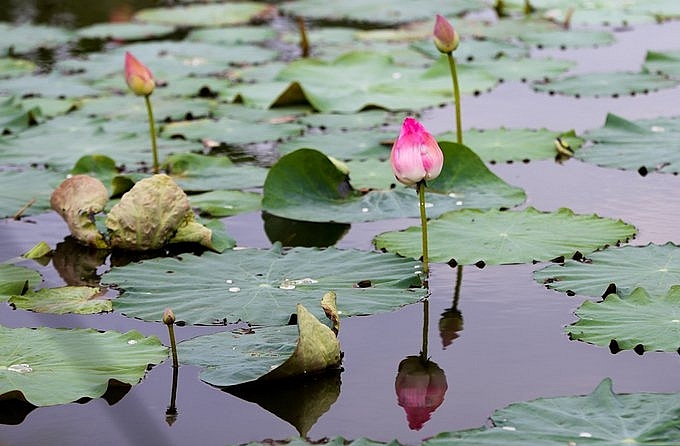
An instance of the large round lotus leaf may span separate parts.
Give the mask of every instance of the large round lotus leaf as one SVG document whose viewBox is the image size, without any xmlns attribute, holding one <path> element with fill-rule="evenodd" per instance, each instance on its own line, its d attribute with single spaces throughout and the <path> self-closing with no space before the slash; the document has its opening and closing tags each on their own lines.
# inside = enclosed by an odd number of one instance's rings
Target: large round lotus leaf
<svg viewBox="0 0 680 446">
<path fill-rule="evenodd" d="M 456 62 L 460 64 L 492 60 L 503 57 L 504 58 L 528 60 L 530 53 L 528 49 L 524 46 L 509 42 L 492 39 L 466 39 L 463 35 L 463 39 L 453 54 Z M 432 32 L 432 22 L 426 22 L 420 34 L 423 40 L 413 43 L 411 46 L 426 55 L 432 59 L 441 59 L 442 55 L 433 43 L 431 38 Z M 394 33 L 399 37 L 399 30 L 395 30 Z"/>
<path fill-rule="evenodd" d="M 25 75 L 35 71 L 37 67 L 36 64 L 28 60 L 19 59 L 13 58 L 0 58 L 0 78 L 5 78 Z"/>
<path fill-rule="evenodd" d="M 123 334 L 111 331 L 103 332 L 92 329 L 58 329 L 42 327 L 37 329 L 23 328 L 12 329 L 0 326 L 0 397 L 22 399 L 36 406 L 45 406 L 68 403 L 84 398 L 98 398 L 106 392 L 109 382 L 113 380 L 134 386 L 143 378 L 148 366 L 163 361 L 167 356 L 167 350 L 156 337 L 145 337 L 133 330 Z"/>
<path fill-rule="evenodd" d="M 619 220 L 607 219 L 592 215 L 578 215 L 565 208 L 552 212 L 541 212 L 532 207 L 519 211 L 507 211 L 470 209 L 447 213 L 428 223 L 429 257 L 432 262 L 446 262 L 458 264 L 501 264 L 524 263 L 549 260 L 562 256 L 572 256 L 577 252 L 588 253 L 605 246 L 627 241 L 636 232 L 634 227 Z M 388 232 L 378 235 L 374 240 L 376 247 L 408 257 L 419 258 L 422 254 L 421 226 L 415 226 L 399 232 Z"/>
<path fill-rule="evenodd" d="M 419 216 L 418 200 L 414 189 L 396 185 L 394 179 L 375 190 L 361 191 L 351 186 L 345 172 L 341 171 L 321 152 L 311 149 L 301 149 L 282 157 L 269 171 L 263 190 L 263 209 L 272 214 L 295 220 L 326 222 L 354 222 Z M 493 174 L 468 147 L 444 141 L 441 146 L 445 158 L 441 176 L 431 182 L 426 199 L 429 205 L 428 216 L 434 217 L 447 211 L 464 208 L 492 208 L 511 207 L 524 201 L 524 192 L 520 189 L 509 185 Z M 392 172 L 388 163 L 382 163 L 383 173 L 377 173 L 377 178 L 386 178 L 384 172 Z M 364 171 L 361 176 L 366 177 L 369 173 Z"/>
<path fill-rule="evenodd" d="M 234 45 L 246 43 L 260 43 L 276 39 L 277 35 L 277 31 L 271 27 L 267 26 L 229 26 L 231 27 L 207 28 L 202 28 L 191 31 L 187 36 L 185 40 L 196 42 L 202 42 L 219 44 Z"/>
<path fill-rule="evenodd" d="M 41 280 L 40 274 L 35 270 L 10 264 L 0 264 L 0 300 L 5 300 L 12 295 L 20 294 L 25 290 L 23 289 L 30 290 L 39 284 Z"/>
<path fill-rule="evenodd" d="M 534 272 L 534 279 L 552 289 L 559 291 L 587 296 L 600 297 L 610 293 L 615 288 L 617 294 L 624 297 L 632 293 L 635 288 L 643 288 L 652 296 L 665 296 L 672 286 L 680 283 L 680 247 L 670 242 L 663 245 L 649 244 L 645 246 L 628 246 L 596 252 L 588 256 L 588 262 L 569 260 L 563 265 L 552 265 Z"/>
<path fill-rule="evenodd" d="M 258 15 L 266 12 L 268 4 L 244 1 L 240 2 L 219 4 L 198 4 L 183 6 L 148 8 L 137 12 L 133 18 L 138 21 L 186 27 L 202 27 L 246 24 Z"/>
<path fill-rule="evenodd" d="M 516 59 L 508 57 L 501 57 L 491 60 L 483 60 L 469 64 L 483 72 L 494 73 L 499 80 L 506 81 L 533 81 L 549 79 L 553 79 L 573 67 L 575 63 L 567 60 L 563 60 L 547 58 L 530 58 Z"/>
<path fill-rule="evenodd" d="M 64 179 L 65 175 L 55 172 L 36 169 L 26 169 L 19 171 L 8 170 L 0 172 L 0 218 L 12 217 L 18 214 L 23 215 L 33 215 L 50 209 L 49 199 L 52 192 Z M 4 162 L 4 147 L 0 144 L 3 151 L 0 155 L 0 163 Z"/>
<path fill-rule="evenodd" d="M 78 38 L 122 41 L 141 40 L 155 38 L 160 38 L 174 32 L 175 28 L 171 26 L 145 23 L 97 23 L 77 30 L 76 34 Z"/>
<path fill-rule="evenodd" d="M 271 250 L 246 249 L 227 251 L 220 255 L 208 252 L 200 256 L 184 255 L 179 258 L 161 258 L 113 268 L 103 276 L 102 281 L 125 291 L 114 302 L 114 309 L 129 316 L 150 320 L 158 320 L 166 307 L 170 306 L 179 318 L 191 324 L 222 324 L 243 321 L 256 325 L 286 325 L 296 303 L 302 303 L 319 318 L 325 317 L 323 311 L 317 310 L 320 296 L 333 289 L 337 295 L 337 306 L 343 316 L 369 314 L 394 310 L 404 305 L 415 302 L 425 296 L 425 290 L 420 288 L 419 263 L 393 255 L 351 250 L 296 248 L 284 253 L 276 247 Z"/>
<path fill-rule="evenodd" d="M 262 186 L 268 170 L 262 167 L 247 165 L 240 165 L 233 163 L 227 156 L 209 156 L 192 153 L 171 155 L 164 160 L 163 165 L 175 181 L 186 191 L 204 191 L 220 189 L 238 189 Z"/>
<path fill-rule="evenodd" d="M 674 87 L 679 84 L 680 80 L 673 80 L 660 75 L 646 73 L 622 72 L 604 72 L 600 73 L 590 73 L 570 76 L 555 80 L 546 81 L 533 84 L 533 88 L 537 91 L 553 94 L 560 94 L 578 97 L 582 96 L 601 97 L 615 97 L 627 95 L 644 94 L 651 92 Z"/>
<path fill-rule="evenodd" d="M 325 133 L 311 132 L 299 137 L 291 139 L 277 146 L 278 151 L 282 154 L 290 153 L 300 148 L 313 147 L 327 155 L 342 160 L 370 157 L 375 158 L 388 158 L 393 137 L 395 132 L 390 133 L 373 130 L 354 130 L 352 131 L 338 131 Z"/>
<path fill-rule="evenodd" d="M 0 92 L 3 96 L 14 95 L 22 97 L 33 96 L 38 96 L 50 98 L 80 98 L 102 94 L 103 91 L 85 83 L 84 79 L 74 75 L 66 75 L 59 73 L 52 72 L 45 75 L 22 76 L 4 80 L 0 86 Z"/>
<path fill-rule="evenodd" d="M 46 25 L 33 25 L 29 24 L 15 25 L 4 23 L 0 23 L 0 49 L 3 54 L 23 54 L 41 48 L 55 48 L 68 42 L 73 39 L 73 34 L 61 27 L 50 26 Z"/>
<path fill-rule="evenodd" d="M 232 216 L 242 213 L 255 211 L 261 209 L 261 194 L 254 192 L 247 192 L 239 190 L 217 190 L 189 196 L 190 203 L 193 208 L 198 210 L 202 216 L 213 218 L 219 218 Z"/>
<path fill-rule="evenodd" d="M 303 306 L 299 304 L 291 308 L 297 308 L 297 325 L 266 327 L 238 332 L 223 332 L 195 338 L 178 344 L 178 355 L 182 363 L 201 367 L 200 379 L 212 385 L 222 387 L 231 386 L 253 381 L 297 377 L 320 372 L 330 367 L 337 367 L 341 360 L 340 345 L 335 335 L 328 326 L 323 324 Z"/>
<path fill-rule="evenodd" d="M 44 288 L 34 292 L 29 292 L 22 295 L 14 295 L 7 301 L 16 308 L 29 310 L 41 313 L 63 314 L 67 313 L 84 314 L 94 314 L 104 312 L 108 312 L 112 310 L 111 300 L 102 298 L 99 288 L 85 287 L 68 286 L 57 288 Z"/>
<path fill-rule="evenodd" d="M 44 121 L 41 110 L 37 107 L 27 108 L 24 103 L 11 96 L 0 103 L 0 131 L 4 135 L 21 132 L 29 127 L 34 126 Z"/>
<path fill-rule="evenodd" d="M 291 15 L 320 20 L 327 22 L 352 22 L 369 23 L 383 25 L 391 25 L 425 19 L 434 18 L 435 14 L 458 15 L 468 12 L 482 9 L 486 6 L 476 0 L 459 0 L 455 2 L 450 2 L 423 0 L 411 0 L 407 4 L 399 2 L 389 3 L 379 0 L 345 0 L 341 2 L 329 2 L 322 0 L 287 1 L 282 7 L 283 12 Z"/>
<path fill-rule="evenodd" d="M 347 132 L 348 136 L 351 135 L 350 130 L 363 130 L 371 128 L 376 128 L 390 124 L 399 125 L 398 119 L 394 114 L 381 110 L 374 109 L 351 114 L 323 113 L 312 113 L 301 116 L 296 121 L 311 127 L 318 128 L 325 131 L 338 131 Z"/>
<path fill-rule="evenodd" d="M 296 83 L 307 101 L 317 110 L 324 112 L 355 112 L 368 107 L 381 107 L 393 110 L 414 110 L 451 101 L 451 88 L 450 73 L 442 68 L 434 67 L 424 72 L 422 68 L 408 67 L 396 65 L 392 57 L 374 52 L 356 51 L 341 55 L 332 62 L 327 62 L 312 58 L 296 60 L 277 74 L 277 81 L 288 81 Z M 478 68 L 465 66 L 459 69 L 460 83 L 463 93 L 490 90 L 496 83 L 496 77 Z"/>
<path fill-rule="evenodd" d="M 680 51 L 656 52 L 648 51 L 645 59 L 644 68 L 648 71 L 654 73 L 662 74 L 676 78 L 680 78 Z"/>
<path fill-rule="evenodd" d="M 680 119 L 662 117 L 636 121 L 630 121 L 613 114 L 609 114 L 603 127 L 586 132 L 583 137 L 595 143 L 584 148 L 577 153 L 577 157 L 585 162 L 603 166 L 629 170 L 637 170 L 643 175 L 649 172 L 674 173 L 680 172 L 680 153 L 677 149 L 677 142 L 680 137 Z"/>
<path fill-rule="evenodd" d="M 473 150 L 484 162 L 502 162 L 540 160 L 554 158 L 557 154 L 555 143 L 556 137 L 562 138 L 575 152 L 582 146 L 583 140 L 572 131 L 562 133 L 543 129 L 538 130 L 526 129 L 512 129 L 501 128 L 497 129 L 487 129 L 481 130 L 471 129 L 464 132 L 465 144 Z M 438 140 L 455 140 L 456 136 L 451 131 L 437 136 Z"/>
<path fill-rule="evenodd" d="M 235 145 L 259 142 L 280 140 L 301 134 L 304 128 L 300 124 L 283 122 L 275 124 L 267 123 L 258 123 L 226 118 L 221 118 L 216 120 L 210 119 L 191 120 L 171 123 L 163 126 L 161 130 L 161 136 L 172 138 L 180 137 L 191 140 L 208 140 L 231 145 Z"/>
<path fill-rule="evenodd" d="M 463 446 L 506 446 L 534 445 L 551 446 L 582 445 L 621 445 L 625 444 L 648 445 L 671 445 L 680 443 L 680 432 L 677 414 L 680 409 L 680 393 L 668 394 L 641 393 L 617 394 L 612 391 L 612 380 L 606 377 L 590 395 L 542 398 L 527 402 L 514 403 L 493 413 L 490 419 L 492 426 L 455 432 L 442 433 L 424 442 L 422 446 L 443 446 L 453 444 Z"/>
<path fill-rule="evenodd" d="M 79 113 L 89 116 L 93 116 L 126 122 L 130 120 L 141 122 L 148 125 L 148 116 L 145 101 L 130 95 L 117 95 L 83 99 L 79 103 Z M 202 99 L 183 98 L 180 102 L 176 97 L 172 98 L 154 95 L 151 99 L 155 121 L 159 123 L 170 121 L 179 121 L 190 118 L 197 119 L 212 115 L 218 106 L 217 102 Z M 148 127 L 146 135 L 148 137 Z"/>
<path fill-rule="evenodd" d="M 560 49 L 604 46 L 612 44 L 615 42 L 614 34 L 608 31 L 587 29 L 560 29 L 555 31 L 533 32 L 522 33 L 517 37 L 526 44 L 534 45 L 540 48 L 560 48 Z"/>
<path fill-rule="evenodd" d="M 648 351 L 680 352 L 680 286 L 676 285 L 670 288 L 669 293 L 663 296 L 650 296 L 644 289 L 638 288 L 623 299 L 615 294 L 610 294 L 601 302 L 595 303 L 587 299 L 575 312 L 579 320 L 565 329 L 571 339 L 579 340 L 602 346 L 609 346 L 615 354 L 620 350 L 634 349 L 638 354 Z"/>
</svg>

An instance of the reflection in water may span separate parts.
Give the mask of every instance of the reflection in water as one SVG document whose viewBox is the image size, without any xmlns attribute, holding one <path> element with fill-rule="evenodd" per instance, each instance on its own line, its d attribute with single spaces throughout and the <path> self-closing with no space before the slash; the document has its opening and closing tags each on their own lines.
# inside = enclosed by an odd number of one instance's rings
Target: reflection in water
<svg viewBox="0 0 680 446">
<path fill-rule="evenodd" d="M 339 369 L 332 369 L 318 375 L 301 379 L 258 381 L 225 388 L 224 391 L 244 400 L 255 403 L 280 418 L 286 421 L 295 427 L 301 436 L 305 436 L 321 416 L 330 409 L 337 399 L 340 393 L 341 381 Z"/>
<path fill-rule="evenodd" d="M 439 330 L 443 348 L 448 347 L 453 341 L 459 337 L 459 332 L 463 330 L 463 318 L 462 313 L 457 309 L 460 294 L 463 266 L 457 266 L 456 284 L 454 292 L 453 301 L 451 308 L 446 309 L 441 315 L 439 322 Z"/>
<path fill-rule="evenodd" d="M 350 230 L 350 224 L 334 223 L 324 223 L 293 220 L 272 215 L 266 212 L 262 212 L 262 217 L 264 221 L 264 229 L 267 236 L 272 243 L 279 242 L 285 247 L 328 247 L 334 245 Z"/>
<path fill-rule="evenodd" d="M 398 404 L 405 410 L 410 429 L 419 431 L 429 419 L 431 415 L 442 403 L 448 387 L 444 371 L 435 363 L 418 355 L 407 357 L 400 362 L 395 383 L 395 388 L 398 399 Z"/>
<path fill-rule="evenodd" d="M 170 403 L 165 412 L 166 418 L 166 422 L 170 427 L 176 421 L 178 413 L 176 405 L 176 397 L 177 391 L 178 375 L 179 367 L 173 367 L 171 394 Z"/>
<path fill-rule="evenodd" d="M 85 246 L 79 243 L 72 236 L 67 236 L 64 241 L 57 244 L 52 259 L 52 264 L 66 284 L 72 286 L 83 286 L 98 287 L 100 282 L 100 276 L 97 269 L 104 263 L 109 253 L 108 251 Z"/>
</svg>

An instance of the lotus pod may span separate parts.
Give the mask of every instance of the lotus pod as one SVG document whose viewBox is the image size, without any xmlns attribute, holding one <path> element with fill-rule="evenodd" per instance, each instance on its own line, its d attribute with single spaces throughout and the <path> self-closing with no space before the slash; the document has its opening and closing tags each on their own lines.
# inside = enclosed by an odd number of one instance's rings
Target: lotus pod
<svg viewBox="0 0 680 446">
<path fill-rule="evenodd" d="M 112 248 L 141 251 L 159 249 L 169 242 L 174 236 L 181 224 L 186 222 L 192 212 L 188 198 L 184 192 L 168 175 L 158 174 L 135 183 L 131 190 L 124 194 L 119 203 L 114 206 L 107 216 L 106 226 L 109 230 L 110 243 Z"/>
<path fill-rule="evenodd" d="M 95 215 L 103 210 L 108 200 L 108 193 L 103 183 L 98 179 L 85 175 L 76 175 L 67 179 L 52 193 L 50 201 L 51 206 L 66 222 L 73 237 L 81 243 L 98 248 L 108 248 L 107 242 L 104 237 L 97 229 L 94 220 Z"/>
</svg>

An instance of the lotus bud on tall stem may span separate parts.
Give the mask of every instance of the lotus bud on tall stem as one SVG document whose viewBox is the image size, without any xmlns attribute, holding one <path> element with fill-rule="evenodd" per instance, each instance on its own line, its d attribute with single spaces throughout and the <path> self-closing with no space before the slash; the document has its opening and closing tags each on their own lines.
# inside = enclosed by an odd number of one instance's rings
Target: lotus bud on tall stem
<svg viewBox="0 0 680 446">
<path fill-rule="evenodd" d="M 176 342 L 175 338 L 174 331 L 175 316 L 173 312 L 170 308 L 166 308 L 163 314 L 162 319 L 163 322 L 168 328 L 170 342 L 173 362 L 173 368 L 179 368 L 178 362 Z"/>
<path fill-rule="evenodd" d="M 307 36 L 305 23 L 303 17 L 297 17 L 298 28 L 300 35 L 300 42 L 301 58 L 308 58 L 310 54 L 310 48 L 309 41 Z"/>
<path fill-rule="evenodd" d="M 156 136 L 155 123 L 150 98 L 155 88 L 155 80 L 150 70 L 130 53 L 126 51 L 124 72 L 126 82 L 129 88 L 135 95 L 144 97 L 146 106 L 150 129 L 150 134 L 152 146 L 153 166 L 153 173 L 159 173 L 159 166 Z"/>
<path fill-rule="evenodd" d="M 428 289 L 429 268 L 425 193 L 426 181 L 435 179 L 441 172 L 444 160 L 443 153 L 436 140 L 424 127 L 420 122 L 408 116 L 404 121 L 399 135 L 392 148 L 390 158 L 391 165 L 395 176 L 398 181 L 408 186 L 416 185 L 419 201 L 423 250 L 422 256 L 424 284 Z"/>
<path fill-rule="evenodd" d="M 452 54 L 458 46 L 460 41 L 459 36 L 449 21 L 437 13 L 433 34 L 435 46 L 439 51 L 447 56 L 453 84 L 454 103 L 455 111 L 455 120 L 457 139 L 457 143 L 463 144 L 462 129 L 462 124 L 460 100 L 460 90 L 459 86 L 455 59 Z"/>
</svg>

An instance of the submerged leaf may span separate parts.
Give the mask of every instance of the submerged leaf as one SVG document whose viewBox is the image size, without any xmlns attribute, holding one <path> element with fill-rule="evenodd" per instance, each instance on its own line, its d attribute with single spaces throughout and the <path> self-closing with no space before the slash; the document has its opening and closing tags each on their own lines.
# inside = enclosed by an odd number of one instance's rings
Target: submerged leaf
<svg viewBox="0 0 680 446">
<path fill-rule="evenodd" d="M 87 175 L 75 175 L 65 180 L 53 193 L 50 200 L 51 206 L 66 222 L 73 237 L 85 245 L 103 249 L 108 247 L 107 242 L 95 225 L 94 216 L 103 211 L 108 200 L 108 191 L 101 181 Z"/>
</svg>

